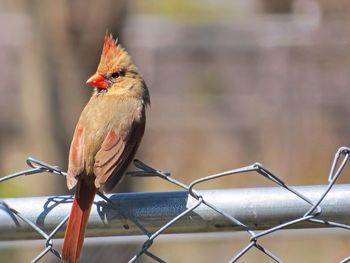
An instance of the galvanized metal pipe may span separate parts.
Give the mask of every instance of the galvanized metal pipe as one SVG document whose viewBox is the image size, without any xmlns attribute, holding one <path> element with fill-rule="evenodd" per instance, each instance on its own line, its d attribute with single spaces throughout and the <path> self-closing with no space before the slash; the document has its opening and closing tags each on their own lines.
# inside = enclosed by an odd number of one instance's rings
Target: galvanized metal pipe
<svg viewBox="0 0 350 263">
<path fill-rule="evenodd" d="M 119 193 L 108 195 L 112 205 L 97 196 L 91 214 L 87 232 L 87 236 L 104 236 L 145 234 L 140 230 L 140 226 L 152 234 L 169 221 L 197 203 L 198 201 L 190 196 L 185 190 L 175 192 L 143 193 Z M 267 229 L 285 222 L 302 217 L 311 206 L 293 194 L 281 187 L 271 187 L 269 188 L 255 188 L 212 190 L 205 190 L 199 191 L 205 200 L 242 222 L 253 230 Z M 37 224 L 41 229 L 49 233 L 69 214 L 72 200 L 70 196 L 51 196 L 47 197 L 17 198 L 3 199 L 0 205 L 0 240 L 37 239 L 40 235 L 14 214 L 11 209 L 18 211 L 26 218 Z M 174 233 L 205 232 L 241 230 L 239 226 L 234 224 L 226 218 L 205 205 L 201 205 L 167 229 L 164 233 Z M 343 185 L 335 185 L 320 205 L 322 209 L 321 215 L 317 218 L 350 225 L 350 185 Z M 315 202 L 321 197 L 327 186 L 299 186 L 293 188 Z M 310 228 L 325 227 L 325 225 L 306 222 L 302 222 L 289 227 L 293 228 Z M 63 237 L 63 227 L 54 237 Z"/>
</svg>

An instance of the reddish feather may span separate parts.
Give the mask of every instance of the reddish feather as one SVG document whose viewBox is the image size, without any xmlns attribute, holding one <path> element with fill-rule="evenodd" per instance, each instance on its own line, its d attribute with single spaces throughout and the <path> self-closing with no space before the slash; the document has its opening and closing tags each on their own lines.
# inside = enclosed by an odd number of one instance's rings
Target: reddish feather
<svg viewBox="0 0 350 263">
<path fill-rule="evenodd" d="M 63 261 L 71 263 L 78 262 L 80 253 L 82 248 L 85 235 L 85 231 L 94 197 L 97 189 L 92 185 L 85 182 L 85 180 L 79 180 L 78 184 L 79 188 L 74 196 L 74 199 L 69 219 L 66 230 L 62 252 L 63 257 Z"/>
<path fill-rule="evenodd" d="M 135 154 L 145 130 L 145 107 L 150 103 L 147 88 L 141 76 L 137 75 L 132 78 L 125 79 L 125 85 L 134 89 L 134 95 L 123 97 L 112 92 L 108 98 L 95 93 L 82 113 L 74 133 L 70 150 L 67 183 L 70 189 L 77 184 L 77 188 L 65 234 L 62 255 L 63 262 L 72 263 L 78 262 L 84 239 L 85 231 L 94 197 L 99 186 L 104 184 L 104 191 L 109 192 L 120 180 Z M 116 42 L 112 37 L 106 34 L 98 72 L 110 73 L 121 66 L 127 70 L 129 65 L 135 74 L 136 68 L 131 63 L 127 53 Z M 107 87 L 115 92 L 118 87 Z M 95 116 L 97 112 L 99 117 Z"/>
<path fill-rule="evenodd" d="M 91 208 L 97 188 L 101 184 L 106 182 L 107 191 L 109 191 L 121 180 L 122 176 L 133 157 L 136 151 L 143 134 L 144 128 L 144 121 L 140 124 L 135 124 L 131 131 L 132 136 L 125 136 L 126 141 L 114 131 L 109 131 L 106 136 L 100 148 L 95 157 L 94 172 L 94 176 L 87 176 L 83 173 L 78 175 L 81 179 L 78 179 L 76 192 L 69 220 L 67 225 L 62 253 L 63 261 L 69 263 L 73 263 L 78 262 L 84 239 L 85 234 L 85 230 L 88 220 Z M 71 148 L 72 152 L 70 161 L 74 164 L 81 164 L 79 158 L 84 155 L 77 153 L 84 151 L 84 139 L 79 137 L 84 135 L 83 130 L 78 128 L 73 137 Z M 69 172 L 80 169 L 74 169 L 70 166 Z"/>
<path fill-rule="evenodd" d="M 83 172 L 84 168 L 84 129 L 78 126 L 75 130 L 73 137 L 69 154 L 69 166 L 67 180 L 68 188 L 71 189 L 76 185 L 77 181 L 75 177 Z"/>
<path fill-rule="evenodd" d="M 104 141 L 101 146 L 101 149 L 97 153 L 95 157 L 94 172 L 96 176 L 95 185 L 98 187 L 107 180 L 108 177 L 110 177 L 114 169 L 117 169 L 117 163 L 123 153 L 126 146 L 125 143 L 126 143 L 121 137 L 117 135 L 115 131 L 109 131 Z"/>
</svg>

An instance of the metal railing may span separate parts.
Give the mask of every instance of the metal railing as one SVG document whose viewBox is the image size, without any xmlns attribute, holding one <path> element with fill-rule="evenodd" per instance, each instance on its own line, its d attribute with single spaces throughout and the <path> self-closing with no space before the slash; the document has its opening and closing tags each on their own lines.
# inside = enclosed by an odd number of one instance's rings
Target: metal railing
<svg viewBox="0 0 350 263">
<path fill-rule="evenodd" d="M 343 171 L 350 157 L 350 149 L 342 146 L 336 154 L 331 167 L 327 185 L 317 186 L 305 186 L 291 187 L 258 163 L 248 166 L 201 178 L 187 185 L 171 177 L 170 173 L 157 170 L 137 160 L 133 163 L 140 170 L 128 173 L 129 176 L 156 176 L 178 186 L 184 191 L 153 193 L 129 193 L 105 195 L 99 192 L 92 210 L 87 231 L 87 236 L 134 235 L 143 234 L 148 238 L 128 262 L 133 262 L 142 256 L 147 256 L 158 262 L 166 262 L 150 251 L 151 246 L 162 233 L 186 233 L 237 230 L 245 231 L 249 237 L 249 242 L 244 248 L 234 254 L 230 262 L 235 262 L 246 254 L 250 249 L 257 249 L 277 263 L 283 261 L 259 243 L 260 238 L 282 229 L 291 228 L 304 228 L 335 227 L 350 231 L 350 185 L 335 185 L 336 181 Z M 11 198 L 0 200 L 0 240 L 45 238 L 46 246 L 42 251 L 32 262 L 37 262 L 50 252 L 60 259 L 60 254 L 54 245 L 54 238 L 63 237 L 64 225 L 68 219 L 72 200 L 72 196 L 51 196 L 47 197 Z M 262 188 L 211 190 L 196 190 L 202 183 L 222 177 L 243 174 L 253 172 L 264 177 L 274 183 L 277 187 Z M 26 161 L 31 168 L 20 172 L 0 178 L 0 183 L 20 176 L 46 172 L 53 174 L 65 176 L 64 172 L 57 167 L 30 158 Z M 350 256 L 340 261 L 345 262 L 350 261 Z"/>
</svg>

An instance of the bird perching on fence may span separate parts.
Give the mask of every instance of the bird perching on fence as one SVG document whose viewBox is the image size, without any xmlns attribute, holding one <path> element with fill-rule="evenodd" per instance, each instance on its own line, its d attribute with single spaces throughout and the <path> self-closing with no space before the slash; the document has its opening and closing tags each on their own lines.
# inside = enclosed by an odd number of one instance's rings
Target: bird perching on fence
<svg viewBox="0 0 350 263">
<path fill-rule="evenodd" d="M 101 58 L 96 73 L 87 80 L 87 84 L 94 87 L 94 91 L 88 103 L 83 110 L 76 126 L 70 148 L 67 181 L 67 185 L 69 189 L 76 187 L 73 203 L 64 238 L 62 257 L 63 262 L 70 263 L 78 262 L 84 239 L 85 231 L 94 197 L 98 188 L 103 187 L 104 192 L 109 192 L 119 183 L 136 152 L 144 133 L 146 120 L 145 109 L 150 103 L 149 92 L 141 74 L 132 62 L 128 53 L 106 32 Z"/>
</svg>

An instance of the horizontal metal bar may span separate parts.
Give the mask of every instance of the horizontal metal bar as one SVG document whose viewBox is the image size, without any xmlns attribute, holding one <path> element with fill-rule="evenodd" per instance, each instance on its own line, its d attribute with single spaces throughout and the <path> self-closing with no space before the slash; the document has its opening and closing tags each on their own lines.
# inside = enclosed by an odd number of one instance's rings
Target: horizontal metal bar
<svg viewBox="0 0 350 263">
<path fill-rule="evenodd" d="M 139 225 L 151 233 L 155 232 L 169 221 L 187 209 L 195 205 L 198 201 L 190 196 L 185 190 L 175 192 L 139 193 L 119 193 L 108 195 L 109 199 L 113 205 L 96 196 L 89 221 L 87 236 L 102 236 L 143 234 L 139 227 Z M 281 187 L 271 187 L 269 188 L 255 188 L 212 190 L 203 190 L 199 191 L 205 200 L 226 213 L 239 220 L 253 230 L 267 229 L 301 217 L 311 206 L 295 195 Z M 16 216 L 11 209 L 18 211 L 24 217 L 32 221 L 49 234 L 69 213 L 72 200 L 70 196 L 52 196 L 48 197 L 14 198 L 3 199 L 0 205 L 0 240 L 43 238 L 26 223 Z M 202 203 L 201 205 L 167 229 L 164 233 L 177 233 L 227 231 L 243 229 Z M 322 212 L 318 219 L 333 221 L 345 224 L 350 224 L 350 185 L 335 185 L 325 198 L 321 204 Z M 292 188 L 316 202 L 322 195 L 328 186 L 298 186 Z M 313 223 L 303 221 L 288 228 L 315 228 L 328 226 L 323 224 Z M 63 237 L 64 227 L 63 227 L 54 237 Z"/>
</svg>

